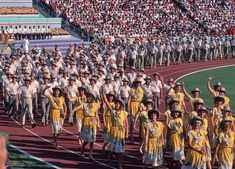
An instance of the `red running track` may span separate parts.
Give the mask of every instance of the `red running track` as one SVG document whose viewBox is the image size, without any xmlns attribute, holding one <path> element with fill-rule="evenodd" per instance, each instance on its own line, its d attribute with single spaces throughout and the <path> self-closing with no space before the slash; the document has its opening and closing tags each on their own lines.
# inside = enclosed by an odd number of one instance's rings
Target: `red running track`
<svg viewBox="0 0 235 169">
<path fill-rule="evenodd" d="M 54 150 L 52 143 L 53 141 L 50 126 L 46 127 L 38 126 L 32 130 L 30 125 L 25 125 L 27 127 L 21 128 L 17 122 L 7 116 L 3 111 L 1 106 L 0 117 L 0 131 L 9 133 L 9 137 L 10 143 L 33 155 L 61 168 L 77 168 L 87 169 L 94 168 L 98 169 L 109 168 L 117 168 L 117 161 L 115 158 L 110 165 L 106 160 L 109 153 L 103 154 L 101 153 L 102 145 L 101 131 L 98 132 L 96 145 L 95 143 L 94 157 L 96 161 L 91 161 L 85 157 L 85 158 L 80 155 L 80 147 L 77 143 L 76 128 L 75 126 L 71 127 L 67 124 L 65 124 L 63 132 L 59 138 L 58 142 L 61 147 L 61 150 Z M 231 59 L 229 60 L 215 60 L 208 62 L 203 62 L 185 63 L 178 65 L 172 65 L 169 67 L 162 66 L 157 68 L 156 70 L 152 69 L 146 70 L 146 74 L 151 76 L 153 72 L 158 71 L 165 79 L 172 78 L 176 79 L 176 78 L 188 73 L 199 70 L 221 66 L 231 65 L 235 64 L 235 59 Z M 139 169 L 143 167 L 141 156 L 138 152 L 138 145 L 131 145 L 127 142 L 125 155 L 123 161 L 123 169 L 132 168 Z M 40 126 L 40 118 L 36 116 L 36 120 Z M 160 111 L 164 112 L 163 103 L 160 107 Z M 166 161 L 169 159 L 169 153 L 166 153 Z M 167 168 L 167 164 L 165 163 L 162 168 Z M 136 138 L 138 133 L 135 133 Z M 134 139 L 138 140 L 137 138 Z"/>
</svg>

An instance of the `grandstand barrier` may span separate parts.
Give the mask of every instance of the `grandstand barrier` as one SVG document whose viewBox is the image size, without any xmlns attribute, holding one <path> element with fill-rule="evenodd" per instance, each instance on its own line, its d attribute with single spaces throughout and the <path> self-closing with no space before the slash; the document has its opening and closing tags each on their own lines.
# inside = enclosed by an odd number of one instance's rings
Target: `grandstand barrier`
<svg viewBox="0 0 235 169">
<path fill-rule="evenodd" d="M 14 17 L 16 18 L 10 18 L 12 19 L 6 18 L 1 18 L 0 21 L 0 26 L 16 26 L 20 25 L 25 26 L 33 26 L 40 25 L 51 26 L 53 28 L 60 28 L 61 22 L 61 18 L 30 18 L 18 17 Z"/>
</svg>

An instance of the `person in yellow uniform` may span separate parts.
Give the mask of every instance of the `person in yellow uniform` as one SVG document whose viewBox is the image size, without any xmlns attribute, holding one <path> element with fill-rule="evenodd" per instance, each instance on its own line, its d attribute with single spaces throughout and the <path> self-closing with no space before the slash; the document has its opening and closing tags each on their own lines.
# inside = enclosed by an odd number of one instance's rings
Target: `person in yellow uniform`
<svg viewBox="0 0 235 169">
<path fill-rule="evenodd" d="M 141 86 L 141 79 L 136 79 L 134 83 L 133 81 L 133 88 L 131 88 L 129 97 L 128 102 L 128 111 L 130 114 L 130 139 L 132 144 L 134 144 L 133 133 L 133 129 L 135 116 L 137 113 L 139 109 L 139 106 L 143 98 L 144 92 Z"/>
<path fill-rule="evenodd" d="M 181 91 L 181 86 L 180 82 L 176 82 L 175 85 L 174 89 L 175 93 L 174 91 L 174 97 L 178 97 L 179 98 L 179 102 L 178 106 L 181 107 L 182 115 L 183 118 L 184 116 L 184 112 L 186 112 L 186 108 L 185 101 L 184 100 L 185 96 Z"/>
<path fill-rule="evenodd" d="M 165 125 L 168 126 L 170 120 L 172 119 L 171 114 L 171 110 L 175 109 L 178 105 L 179 103 L 179 98 L 175 97 L 173 97 L 169 100 L 168 105 L 169 109 L 166 110 L 164 114 L 165 116 Z"/>
<path fill-rule="evenodd" d="M 165 121 L 164 125 L 165 123 L 165 126 L 168 126 L 170 121 L 173 117 L 171 115 L 171 111 L 175 109 L 178 106 L 179 102 L 179 98 L 175 97 L 172 97 L 168 102 L 168 107 L 167 105 L 168 109 L 165 111 L 164 115 Z M 166 145 L 167 148 L 169 148 L 169 141 L 166 141 L 169 136 L 169 134 L 168 127 L 165 127 L 164 130 L 164 138 Z"/>
<path fill-rule="evenodd" d="M 53 95 L 52 95 L 45 89 L 43 93 L 44 93 L 45 96 L 49 98 L 50 106 L 50 123 L 53 135 L 54 141 L 55 149 L 59 149 L 58 142 L 57 144 L 57 139 L 60 134 L 62 131 L 63 121 L 66 116 L 67 110 L 65 99 L 62 95 L 62 91 L 60 87 L 59 86 L 55 86 L 57 87 L 52 88 L 53 92 Z"/>
<path fill-rule="evenodd" d="M 158 120 L 160 113 L 156 110 L 153 109 L 148 111 L 148 116 L 150 120 L 146 131 L 145 142 L 145 151 L 143 159 L 143 163 L 145 164 L 145 168 L 147 168 L 148 165 L 150 165 L 154 168 L 156 168 L 162 165 L 163 163 L 163 155 L 164 137 L 163 131 L 164 127 L 164 124 Z"/>
<path fill-rule="evenodd" d="M 84 155 L 85 150 L 85 146 L 89 143 L 90 143 L 89 158 L 92 160 L 94 160 L 93 155 L 92 157 L 94 146 L 94 142 L 96 141 L 96 137 L 97 127 L 99 128 L 100 126 L 100 122 L 98 114 L 99 104 L 95 102 L 96 95 L 92 92 L 88 92 L 86 96 L 87 102 L 80 105 L 73 109 L 72 112 L 73 114 L 75 111 L 82 110 L 83 112 L 82 117 L 82 121 L 81 134 L 80 136 L 83 143 L 82 145 L 81 154 Z"/>
<path fill-rule="evenodd" d="M 104 144 L 102 148 L 104 154 L 105 150 L 105 149 L 108 144 L 110 140 L 110 132 L 112 124 L 111 119 L 111 115 L 110 111 L 105 103 L 104 105 L 103 103 L 103 116 L 104 128 L 104 132 L 103 136 Z M 108 92 L 110 93 L 106 94 L 107 99 L 110 105 L 114 108 L 114 104 L 115 105 L 113 101 L 114 101 L 115 97 L 114 93 L 112 92 Z"/>
<path fill-rule="evenodd" d="M 204 101 L 202 99 L 198 99 L 194 101 L 193 104 L 193 108 L 194 108 L 192 112 L 190 114 L 189 112 L 188 121 L 189 121 L 193 118 L 198 116 L 198 111 L 203 105 L 204 107 Z M 187 129 L 189 129 L 190 128 L 190 124 L 188 124 Z"/>
<path fill-rule="evenodd" d="M 140 145 L 139 150 L 141 154 L 143 153 L 142 149 L 143 149 L 145 137 L 146 131 L 147 126 L 149 122 L 148 113 L 149 110 L 153 109 L 154 101 L 150 99 L 148 99 L 144 100 L 144 103 L 143 103 L 146 108 L 145 110 L 141 111 L 139 111 L 136 115 L 134 123 L 134 129 L 136 129 L 136 124 L 139 117 L 139 129 L 141 130 L 139 130 L 141 142 Z"/>
<path fill-rule="evenodd" d="M 79 95 L 76 97 L 70 99 L 68 98 L 70 102 L 75 102 L 75 107 L 79 106 L 87 102 L 86 96 L 86 92 L 87 92 L 86 88 L 82 87 L 78 87 Z M 81 138 L 80 140 L 80 136 L 82 124 L 83 111 L 80 109 L 76 111 L 75 115 L 76 119 L 76 123 L 78 135 L 78 144 L 81 145 L 82 143 Z M 72 115 L 73 117 L 73 114 Z"/>
<path fill-rule="evenodd" d="M 182 115 L 181 109 L 176 107 L 176 108 L 171 111 L 171 115 L 172 119 L 170 120 L 168 125 L 169 131 L 169 138 L 168 136 L 169 143 L 169 147 L 172 153 L 171 156 L 172 154 L 173 161 L 172 166 L 173 168 L 175 164 L 177 168 L 180 168 L 181 166 L 182 160 L 185 160 L 184 149 L 184 140 L 183 131 L 184 133 L 183 121 L 181 117 Z"/>
<path fill-rule="evenodd" d="M 194 110 L 194 106 L 193 103 L 197 100 L 202 100 L 202 98 L 200 98 L 200 94 L 201 92 L 199 88 L 194 88 L 191 92 L 192 96 L 188 93 L 185 87 L 185 85 L 183 81 L 181 81 L 182 88 L 184 93 L 189 100 L 190 105 L 191 109 L 191 111 Z"/>
<path fill-rule="evenodd" d="M 193 129 L 189 131 L 187 135 L 188 139 L 187 138 L 189 147 L 186 156 L 184 164 L 182 167 L 182 169 L 204 169 L 206 166 L 206 149 L 205 145 L 206 139 L 204 134 L 202 130 L 201 129 L 202 123 L 203 125 L 203 121 L 201 118 L 197 117 L 190 119 L 190 124 L 192 128 Z"/>
<path fill-rule="evenodd" d="M 122 169 L 122 162 L 125 149 L 125 138 L 128 138 L 128 111 L 127 113 L 124 109 L 124 105 L 123 101 L 119 98 L 116 98 L 114 101 L 114 105 L 115 103 L 114 109 L 112 106 L 108 101 L 105 94 L 104 95 L 104 91 L 102 91 L 103 99 L 104 97 L 104 102 L 108 108 L 110 112 L 111 116 L 111 121 L 110 140 L 110 153 L 108 158 L 108 162 L 110 162 L 114 153 L 116 153 L 118 156 L 118 168 L 121 169 Z"/>
<path fill-rule="evenodd" d="M 198 116 L 203 120 L 203 125 L 202 123 L 201 129 L 205 136 L 206 140 L 206 149 L 207 163 L 206 161 L 207 165 L 207 168 L 210 169 L 212 168 L 211 163 L 212 158 L 211 157 L 211 148 L 208 135 L 208 122 L 207 117 L 208 111 L 206 107 L 205 106 L 201 106 L 203 107 L 200 107 L 197 111 Z"/>
<path fill-rule="evenodd" d="M 220 126 L 220 123 L 225 119 L 231 120 L 231 127 L 232 131 L 234 131 L 235 132 L 234 117 L 232 115 L 232 111 L 229 106 L 225 106 L 221 111 L 222 111 L 222 117 L 219 119 L 218 120 L 216 126 L 217 124 L 217 128 L 221 127 Z"/>
<path fill-rule="evenodd" d="M 222 117 L 222 111 L 224 102 L 224 98 L 220 96 L 216 96 L 214 99 L 214 106 L 211 112 L 211 117 L 212 131 L 213 131 L 211 139 L 211 148 L 214 149 L 215 147 L 217 138 L 219 133 L 218 134 L 219 129 L 218 125 L 215 124 L 218 124 L 218 120 Z"/>
<path fill-rule="evenodd" d="M 219 96 L 223 97 L 224 98 L 224 102 L 223 106 L 229 106 L 230 104 L 230 100 L 226 95 L 227 92 L 225 88 L 223 87 L 221 87 L 219 91 Z"/>
<path fill-rule="evenodd" d="M 235 135 L 234 131 L 231 130 L 231 120 L 227 119 L 225 119 L 221 122 L 220 127 L 221 131 L 217 140 L 217 142 L 215 152 L 213 159 L 213 166 L 218 159 L 219 164 L 219 168 L 224 169 L 233 169 L 234 152 L 235 148 Z"/>
<path fill-rule="evenodd" d="M 208 77 L 207 87 L 209 92 L 210 92 L 213 97 L 215 97 L 219 95 L 219 90 L 221 89 L 222 85 L 222 83 L 220 82 L 215 82 L 217 83 L 213 86 L 213 90 L 211 87 L 211 82 L 213 78 L 212 77 Z"/>
</svg>

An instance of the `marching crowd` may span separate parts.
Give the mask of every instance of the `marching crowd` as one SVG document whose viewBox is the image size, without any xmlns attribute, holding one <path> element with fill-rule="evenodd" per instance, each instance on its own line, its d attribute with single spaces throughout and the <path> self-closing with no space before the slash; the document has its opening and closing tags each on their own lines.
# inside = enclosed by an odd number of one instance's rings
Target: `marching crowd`
<svg viewBox="0 0 235 169">
<path fill-rule="evenodd" d="M 9 57 L 1 57 L 2 75 L 1 79 L 5 110 L 9 116 L 18 120 L 24 127 L 27 114 L 33 129 L 40 124 L 35 122 L 35 116 L 41 116 L 41 126 L 51 126 L 55 148 L 59 149 L 57 140 L 62 130 L 63 124 L 68 123 L 73 127 L 75 119 L 79 137 L 78 142 L 81 146 L 81 155 L 85 153 L 87 144 L 89 144 L 89 159 L 94 160 L 92 156 L 97 133 L 102 129 L 104 143 L 103 150 L 111 152 L 108 158 L 109 162 L 114 154 L 119 158 L 117 167 L 122 168 L 122 160 L 125 149 L 125 140 L 129 139 L 132 144 L 135 140 L 133 133 L 138 128 L 141 140 L 139 150 L 143 155 L 143 163 L 147 166 L 151 164 L 154 168 L 163 164 L 165 149 L 171 151 L 173 161 L 167 165 L 178 168 L 210 168 L 217 163 L 221 168 L 232 169 L 235 143 L 234 120 L 229 105 L 230 100 L 226 95 L 226 89 L 219 81 L 211 88 L 211 77 L 208 78 L 208 89 L 213 97 L 214 106 L 210 111 L 206 108 L 203 100 L 200 96 L 200 89 L 196 88 L 189 94 L 183 82 L 176 82 L 172 79 L 165 81 L 156 71 L 152 77 L 146 75 L 143 66 L 137 71 L 135 65 L 130 66 L 130 72 L 124 71 L 124 59 L 119 59 L 119 55 L 123 55 L 123 51 L 109 46 L 101 46 L 92 43 L 88 48 L 83 46 L 71 45 L 67 51 L 67 55 L 63 58 L 57 45 L 51 53 L 45 49 L 35 48 L 33 53 L 23 52 L 20 48 Z M 161 100 L 165 100 L 166 113 L 157 111 Z M 191 105 L 190 109 L 186 108 L 185 99 L 188 98 Z M 158 120 L 161 113 L 165 115 L 164 119 Z"/>
</svg>

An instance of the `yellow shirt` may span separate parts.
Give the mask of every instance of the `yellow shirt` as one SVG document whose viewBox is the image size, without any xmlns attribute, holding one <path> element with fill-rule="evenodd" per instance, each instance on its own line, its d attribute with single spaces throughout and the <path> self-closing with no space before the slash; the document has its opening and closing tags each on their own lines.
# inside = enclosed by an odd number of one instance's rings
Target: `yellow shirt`
<svg viewBox="0 0 235 169">
<path fill-rule="evenodd" d="M 235 137 L 235 133 L 232 131 L 231 131 L 228 133 L 221 132 L 219 135 L 219 140 L 218 138 L 220 146 L 222 148 L 228 147 L 233 148 L 234 146 Z"/>
<path fill-rule="evenodd" d="M 154 122 L 154 123 L 150 121 L 148 124 L 149 133 L 149 137 L 152 138 L 160 138 L 162 136 L 163 132 L 164 126 L 162 122 Z M 159 142 L 159 146 L 162 146 L 163 142 L 162 144 L 162 140 L 160 144 Z"/>
<path fill-rule="evenodd" d="M 212 92 L 212 96 L 214 97 L 219 96 L 219 92 L 214 90 Z"/>
<path fill-rule="evenodd" d="M 111 115 L 110 111 L 106 105 L 105 103 L 103 106 L 103 112 L 105 116 L 110 116 Z M 113 109 L 115 105 L 113 101 L 111 104 L 110 102 L 110 104 Z"/>
<path fill-rule="evenodd" d="M 170 133 L 182 133 L 183 131 L 183 122 L 182 118 L 177 118 L 175 119 L 171 119 L 168 125 L 168 126 L 171 130 L 170 129 Z"/>
<path fill-rule="evenodd" d="M 191 143 L 194 148 L 198 150 L 201 150 L 205 143 L 206 139 L 204 134 L 202 130 L 197 131 L 193 130 L 190 130 L 188 133 L 188 137 L 192 139 L 192 143 Z"/>
<path fill-rule="evenodd" d="M 115 127 L 124 127 L 125 125 L 125 121 L 128 115 L 128 112 L 123 110 L 117 111 L 114 109 L 113 108 L 111 112 L 111 116 L 112 126 Z"/>
<path fill-rule="evenodd" d="M 49 96 L 50 105 L 50 109 L 53 110 L 59 110 L 63 109 L 63 105 L 65 101 L 64 97 L 63 96 L 59 97 L 55 97 L 51 96 L 50 98 Z"/>
<path fill-rule="evenodd" d="M 149 120 L 148 116 L 148 112 L 147 111 L 143 111 L 139 114 L 140 122 L 140 123 L 147 122 Z"/>
<path fill-rule="evenodd" d="M 185 95 L 183 93 L 179 92 L 180 93 L 175 93 L 175 97 L 179 98 L 179 102 L 178 106 L 182 108 L 180 109 L 183 110 L 183 103 Z"/>
<path fill-rule="evenodd" d="M 94 103 L 88 104 L 89 103 L 84 103 L 83 106 L 82 111 L 83 109 L 83 116 L 86 117 L 95 117 L 96 114 L 99 108 L 100 107 L 98 103 Z"/>
<path fill-rule="evenodd" d="M 207 135 L 208 131 L 208 120 L 204 118 L 203 119 L 203 126 L 202 124 L 201 129 L 205 136 Z"/>
<path fill-rule="evenodd" d="M 223 107 L 225 106 L 229 106 L 230 104 L 230 99 L 226 96 L 222 97 L 224 98 L 224 102 Z"/>
<path fill-rule="evenodd" d="M 76 106 L 78 106 L 86 102 L 87 98 L 86 100 L 86 96 L 81 97 L 80 95 L 78 98 L 77 96 L 76 102 Z"/>
<path fill-rule="evenodd" d="M 201 100 L 203 101 L 203 99 L 201 98 L 194 98 L 190 96 L 189 99 L 191 109 L 194 110 L 194 104 L 192 104 L 196 101 Z"/>
<path fill-rule="evenodd" d="M 143 89 L 140 87 L 136 88 L 138 89 L 132 88 L 130 91 L 131 101 L 134 102 L 141 102 L 143 97 L 144 93 Z"/>
<path fill-rule="evenodd" d="M 222 119 L 222 112 L 220 108 L 216 107 L 215 106 L 212 110 L 212 113 L 211 111 L 213 118 L 214 116 L 214 123 L 216 124 L 221 117 Z"/>
</svg>

